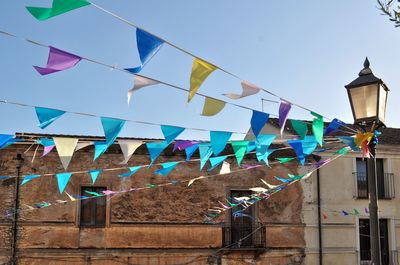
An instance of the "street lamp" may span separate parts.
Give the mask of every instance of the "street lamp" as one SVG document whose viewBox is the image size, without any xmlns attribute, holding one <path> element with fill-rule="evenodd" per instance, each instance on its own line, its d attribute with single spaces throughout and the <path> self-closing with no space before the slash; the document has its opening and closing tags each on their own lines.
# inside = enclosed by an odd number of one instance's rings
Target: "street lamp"
<svg viewBox="0 0 400 265">
<path fill-rule="evenodd" d="M 364 69 L 361 70 L 358 77 L 349 84 L 345 86 L 347 90 L 351 106 L 355 124 L 359 126 L 365 133 L 368 130 L 372 132 L 386 126 L 384 125 L 385 120 L 387 97 L 389 89 L 381 79 L 374 76 L 370 68 L 370 64 L 367 57 L 364 63 Z M 371 260 L 373 265 L 381 265 L 378 209 L 377 201 L 376 158 L 376 137 L 369 142 L 369 151 L 371 155 L 367 161 L 368 175 L 369 202 L 370 222 L 370 232 Z"/>
</svg>

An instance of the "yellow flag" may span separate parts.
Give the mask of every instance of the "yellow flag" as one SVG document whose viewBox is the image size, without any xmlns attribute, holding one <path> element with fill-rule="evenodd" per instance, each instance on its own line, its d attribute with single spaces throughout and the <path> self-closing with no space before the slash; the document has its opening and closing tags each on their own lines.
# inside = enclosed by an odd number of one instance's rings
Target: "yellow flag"
<svg viewBox="0 0 400 265">
<path fill-rule="evenodd" d="M 195 58 L 192 65 L 192 71 L 190 79 L 190 89 L 188 98 L 188 102 L 192 101 L 191 100 L 197 92 L 199 88 L 204 81 L 216 68 L 215 66 L 208 63 L 198 58 Z"/>
<path fill-rule="evenodd" d="M 221 111 L 224 107 L 226 103 L 226 102 L 207 97 L 206 96 L 205 101 L 202 114 L 200 115 L 207 116 L 211 116 L 215 115 Z"/>
</svg>

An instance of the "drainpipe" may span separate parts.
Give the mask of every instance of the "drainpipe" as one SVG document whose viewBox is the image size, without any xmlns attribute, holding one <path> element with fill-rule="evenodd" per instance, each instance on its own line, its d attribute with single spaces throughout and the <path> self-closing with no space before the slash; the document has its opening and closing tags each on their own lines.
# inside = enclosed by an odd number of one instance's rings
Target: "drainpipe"
<svg viewBox="0 0 400 265">
<path fill-rule="evenodd" d="M 322 231 L 321 212 L 321 206 L 320 187 L 320 169 L 317 169 L 317 196 L 318 214 L 318 226 L 319 244 L 319 265 L 323 265 L 322 243 Z"/>
<path fill-rule="evenodd" d="M 19 205 L 19 181 L 21 170 L 24 160 L 21 154 L 17 154 L 16 160 L 18 161 L 18 164 L 16 168 L 17 174 L 16 173 L 15 188 L 14 209 L 13 218 L 12 235 L 11 264 L 13 265 L 17 265 L 17 251 L 18 229 L 18 221 L 19 213 L 18 215 Z"/>
</svg>

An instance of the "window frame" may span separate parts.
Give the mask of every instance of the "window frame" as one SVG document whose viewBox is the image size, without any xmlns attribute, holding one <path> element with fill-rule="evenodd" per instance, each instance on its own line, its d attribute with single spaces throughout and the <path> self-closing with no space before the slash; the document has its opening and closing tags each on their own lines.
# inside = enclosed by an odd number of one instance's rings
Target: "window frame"
<svg viewBox="0 0 400 265">
<path fill-rule="evenodd" d="M 76 227 L 83 229 L 102 228 L 106 228 L 110 226 L 110 200 L 107 200 L 107 196 L 105 196 L 105 220 L 104 224 L 98 225 L 82 225 L 81 219 L 82 209 L 82 205 L 81 201 L 77 204 L 76 211 Z M 83 183 L 79 185 L 79 189 L 78 194 L 82 196 L 82 195 L 85 196 L 82 192 L 84 188 L 105 188 L 103 189 L 108 190 L 111 188 L 105 184 L 103 186 L 101 182 L 95 184 L 94 186 L 92 183 Z"/>
</svg>

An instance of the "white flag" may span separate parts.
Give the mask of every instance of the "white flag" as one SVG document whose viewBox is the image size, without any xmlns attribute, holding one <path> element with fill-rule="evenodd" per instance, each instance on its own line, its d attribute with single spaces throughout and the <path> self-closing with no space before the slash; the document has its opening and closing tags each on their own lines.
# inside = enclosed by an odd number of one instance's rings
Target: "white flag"
<svg viewBox="0 0 400 265">
<path fill-rule="evenodd" d="M 127 164 L 129 160 L 138 147 L 144 143 L 142 141 L 134 140 L 119 140 L 118 142 L 124 156 L 124 161 L 119 164 Z"/>
<path fill-rule="evenodd" d="M 128 96 L 128 103 L 129 105 L 133 93 L 140 89 L 144 87 L 158 84 L 160 82 L 151 79 L 139 76 L 135 76 L 134 79 L 134 87 L 129 90 L 128 91 L 127 98 Z"/>
<path fill-rule="evenodd" d="M 67 168 L 71 160 L 73 154 L 79 139 L 75 138 L 54 137 L 53 137 L 54 142 L 56 146 L 58 154 L 65 170 L 67 170 Z"/>
<path fill-rule="evenodd" d="M 253 95 L 258 93 L 262 89 L 251 83 L 247 81 L 243 81 L 241 82 L 242 88 L 243 90 L 241 95 L 232 93 L 222 94 L 225 96 L 231 99 L 237 100 L 238 99 Z"/>
</svg>

